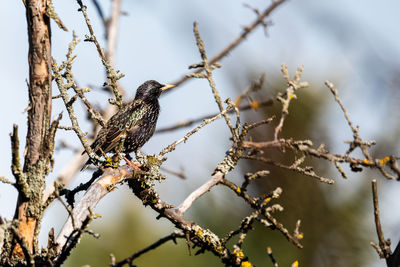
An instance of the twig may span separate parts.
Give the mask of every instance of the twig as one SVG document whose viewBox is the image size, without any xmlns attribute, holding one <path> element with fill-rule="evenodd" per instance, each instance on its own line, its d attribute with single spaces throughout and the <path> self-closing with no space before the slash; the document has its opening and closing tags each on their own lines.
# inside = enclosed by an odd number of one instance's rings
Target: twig
<svg viewBox="0 0 400 267">
<path fill-rule="evenodd" d="M 115 102 L 120 108 L 122 105 L 122 97 L 118 89 L 117 80 L 121 79 L 124 75 L 123 73 L 119 74 L 119 71 L 115 71 L 112 65 L 107 59 L 95 35 L 89 18 L 86 11 L 87 7 L 83 5 L 82 1 L 81 0 L 77 0 L 78 3 L 80 7 L 79 11 L 81 11 L 83 15 L 90 34 L 90 36 L 87 36 L 86 40 L 94 43 L 97 49 L 99 55 L 105 68 L 106 68 L 107 77 L 110 81 L 111 82 L 106 84 L 112 87 L 115 98 Z"/>
<path fill-rule="evenodd" d="M 229 188 L 239 197 L 243 198 L 252 208 L 257 209 L 259 208 L 257 201 L 245 192 L 246 190 L 247 189 L 238 186 L 234 183 L 227 179 L 221 179 L 223 180 L 219 183 L 221 184 L 228 187 Z"/>
<path fill-rule="evenodd" d="M 111 13 L 110 17 L 105 25 L 107 34 L 106 33 L 107 39 L 107 44 L 106 57 L 110 63 L 111 66 L 115 66 L 115 61 L 116 43 L 117 39 L 118 27 L 119 18 L 121 11 L 121 4 L 122 0 L 113 0 L 111 4 Z"/>
<path fill-rule="evenodd" d="M 176 176 L 182 179 L 186 179 L 186 176 L 185 176 L 183 167 L 182 166 L 180 171 L 171 170 L 166 168 L 160 167 L 160 171 L 161 170 L 165 172 Z"/>
<path fill-rule="evenodd" d="M 285 0 L 279 0 L 275 1 L 272 1 L 271 5 L 262 12 L 260 16 L 258 16 L 256 20 L 248 26 L 244 27 L 244 31 L 225 48 L 208 62 L 212 65 L 219 61 L 227 55 L 234 49 L 242 42 L 246 39 L 249 34 L 259 25 L 263 25 L 265 18 L 269 16 L 278 6 L 285 2 Z M 172 84 L 178 86 L 185 82 L 189 77 L 189 75 L 186 75 L 177 81 Z M 199 73 L 203 70 L 200 68 L 191 73 Z"/>
<path fill-rule="evenodd" d="M 61 266 L 62 264 L 67 258 L 70 254 L 72 250 L 77 244 L 79 241 L 81 236 L 85 231 L 86 228 L 92 220 L 92 215 L 89 210 L 89 215 L 80 223 L 80 227 L 73 230 L 70 235 L 65 237 L 66 241 L 66 242 L 62 244 L 58 243 L 57 245 L 58 245 L 57 249 L 58 255 L 54 260 L 53 264 L 55 265 L 53 266 Z M 64 245 L 61 248 L 60 245 Z"/>
<path fill-rule="evenodd" d="M 272 262 L 274 267 L 278 267 L 279 266 L 277 261 L 275 259 L 273 255 L 272 250 L 270 247 L 267 247 L 267 253 L 270 258 Z"/>
<path fill-rule="evenodd" d="M 82 165 L 86 162 L 87 158 L 81 156 L 82 151 L 78 151 L 73 157 L 65 166 L 58 175 L 57 181 L 61 184 L 67 185 L 73 178 L 76 173 L 80 170 Z M 112 34 L 111 36 L 107 36 L 107 30 L 115 32 L 117 31 L 117 23 L 113 23 L 112 26 L 108 24 L 104 16 L 104 13 L 99 4 L 96 0 L 92 0 L 100 17 L 103 22 L 106 34 L 107 46 L 107 51 L 105 54 L 106 58 L 110 61 L 112 66 L 115 61 L 115 45 L 112 46 L 107 43 L 111 42 L 116 43 L 117 34 Z M 105 126 L 105 121 L 103 117 L 107 119 L 112 116 L 110 115 L 115 112 L 115 106 L 109 105 L 103 112 L 103 116 L 91 105 L 80 88 L 76 87 L 77 81 L 73 87 L 75 92 L 81 99 L 87 108 L 87 112 L 88 111 L 91 118 L 98 122 L 101 126 Z M 53 184 L 50 184 L 46 189 L 44 193 L 44 202 L 46 201 L 48 196 L 51 195 L 54 190 Z M 113 16 L 117 13 L 113 10 L 121 8 L 118 6 L 112 5 L 112 9 L 111 14 Z M 124 92 L 122 87 L 118 86 L 119 91 L 123 96 Z M 118 17 L 112 17 L 114 21 Z M 96 126 L 93 131 L 96 132 Z"/>
<path fill-rule="evenodd" d="M 10 135 L 11 142 L 12 156 L 12 162 L 11 169 L 14 177 L 16 181 L 15 184 L 16 187 L 19 188 L 20 193 L 24 194 L 25 196 L 27 195 L 29 190 L 28 189 L 29 187 L 25 180 L 25 176 L 23 172 L 20 160 L 19 151 L 19 146 L 18 129 L 18 125 L 14 124 L 13 127 L 13 131 Z"/>
<path fill-rule="evenodd" d="M 335 98 L 335 100 L 339 105 L 342 110 L 346 120 L 353 133 L 356 133 L 357 131 L 356 127 L 355 127 L 350 119 L 346 109 L 343 104 L 340 98 L 336 89 L 333 84 L 329 81 L 326 81 L 325 84 L 331 91 Z"/>
<path fill-rule="evenodd" d="M 205 78 L 207 78 L 216 102 L 221 113 L 224 110 L 220 95 L 216 87 L 215 81 L 213 80 L 212 73 L 211 65 L 208 60 L 205 49 L 204 44 L 204 43 L 201 38 L 198 30 L 198 26 L 197 22 L 194 22 L 193 27 L 194 34 L 196 39 L 196 43 L 198 47 L 202 60 L 202 62 L 204 66 L 205 74 Z M 237 127 L 236 130 L 235 130 L 231 123 L 230 119 L 226 113 L 223 114 L 223 115 L 228 126 L 232 134 L 232 137 L 235 142 L 238 137 L 237 130 Z"/>
<path fill-rule="evenodd" d="M 46 11 L 46 15 L 51 18 L 55 21 L 59 28 L 65 31 L 68 31 L 67 27 L 65 25 L 60 18 L 56 12 L 54 8 L 53 2 L 52 0 L 48 0 L 47 3 Z"/>
<path fill-rule="evenodd" d="M 74 82 L 71 70 L 73 61 L 75 57 L 71 54 L 79 41 L 76 39 L 76 35 L 73 33 L 73 40 L 70 42 L 67 55 L 67 59 L 59 66 L 59 68 L 54 58 L 53 61 L 52 67 L 54 78 L 55 80 L 68 113 L 72 126 L 72 128 L 77 135 L 80 141 L 89 157 L 97 160 L 101 159 L 92 150 L 87 141 L 86 135 L 79 126 L 78 120 L 76 116 L 75 112 L 67 91 L 70 88 L 76 86 Z M 63 76 L 65 76 L 68 82 L 64 84 L 64 80 Z M 65 72 L 64 75 L 60 72 L 65 68 Z"/>
<path fill-rule="evenodd" d="M 75 153 L 72 159 L 67 163 L 66 163 L 64 168 L 59 172 L 56 180 L 58 184 L 65 186 L 70 182 L 77 172 L 81 169 L 82 166 L 86 161 L 88 159 L 82 156 L 83 149 L 79 149 L 79 151 Z M 50 196 L 54 193 L 55 189 L 54 184 L 50 183 L 46 188 L 44 191 L 43 196 L 43 203 L 46 203 L 49 197 Z"/>
<path fill-rule="evenodd" d="M 162 150 L 159 154 L 160 158 L 161 157 L 170 152 L 176 149 L 176 146 L 183 142 L 186 142 L 189 137 L 200 130 L 202 128 L 208 124 L 209 124 L 217 119 L 221 117 L 225 114 L 230 110 L 234 108 L 233 107 L 232 105 L 228 105 L 228 107 L 224 110 L 218 114 L 211 118 L 204 119 L 202 123 L 198 126 L 189 132 L 182 138 L 174 142 Z"/>
<path fill-rule="evenodd" d="M 325 159 L 331 161 L 336 167 L 343 177 L 346 178 L 346 174 L 339 164 L 340 163 L 348 163 L 354 172 L 360 170 L 359 166 L 378 169 L 382 175 L 389 179 L 394 179 L 394 176 L 384 169 L 385 166 L 389 167 L 392 171 L 398 175 L 399 169 L 398 170 L 397 158 L 393 156 L 380 158 L 376 158 L 370 157 L 370 160 L 364 159 L 358 159 L 345 154 L 343 155 L 330 153 L 324 149 L 324 145 L 320 145 L 317 149 L 312 148 L 313 143 L 309 140 L 280 139 L 276 141 L 268 141 L 260 142 L 244 141 L 243 146 L 246 148 L 258 149 L 257 150 L 268 148 L 279 148 L 283 150 L 287 148 L 295 151 L 299 151 L 305 154 L 313 157 Z"/>
<path fill-rule="evenodd" d="M 278 99 L 282 104 L 282 113 L 280 121 L 278 125 L 275 129 L 274 136 L 274 140 L 277 141 L 278 139 L 278 135 L 282 129 L 284 121 L 289 113 L 288 108 L 289 110 L 289 105 L 291 100 L 296 98 L 298 97 L 294 94 L 298 89 L 303 88 L 308 86 L 308 82 L 304 82 L 300 83 L 300 79 L 303 69 L 302 65 L 299 67 L 293 80 L 290 80 L 286 64 L 282 64 L 282 72 L 289 86 L 288 86 L 284 95 L 278 94 L 277 100 Z"/>
<path fill-rule="evenodd" d="M 373 145 L 375 145 L 375 141 L 371 141 L 367 142 L 363 141 L 359 135 L 359 126 L 355 127 L 350 119 L 346 109 L 343 104 L 340 98 L 336 89 L 332 83 L 326 80 L 325 84 L 331 91 L 335 98 L 335 100 L 339 105 L 343 112 L 347 122 L 353 133 L 353 138 L 355 139 L 351 142 L 349 142 L 350 146 L 349 150 L 346 153 L 347 155 L 351 153 L 356 147 L 360 147 L 360 148 L 367 160 L 371 160 L 372 158 L 369 153 L 368 149 Z"/>
<path fill-rule="evenodd" d="M 64 202 L 60 196 L 58 189 L 57 182 L 55 182 L 54 186 L 56 190 L 55 189 L 55 194 L 57 198 L 61 203 L 67 211 L 71 219 L 72 225 L 72 226 L 75 230 L 75 220 L 71 206 L 69 206 Z"/>
<path fill-rule="evenodd" d="M 3 176 L 0 176 L 0 182 L 7 184 L 9 184 L 15 186 L 17 185 L 13 182 L 9 180 Z"/>
<path fill-rule="evenodd" d="M 224 177 L 223 173 L 219 172 L 217 172 L 217 173 L 213 175 L 211 179 L 202 185 L 197 189 L 190 194 L 179 206 L 177 209 L 177 212 L 181 217 L 186 211 L 193 203 L 196 200 L 211 189 L 214 186 L 220 182 L 221 182 Z"/>
<path fill-rule="evenodd" d="M 329 184 L 334 184 L 335 182 L 334 180 L 324 177 L 318 175 L 313 171 L 311 167 L 307 167 L 303 168 L 298 166 L 288 166 L 278 162 L 276 162 L 270 159 L 262 157 L 252 156 L 247 155 L 243 156 L 244 159 L 248 159 L 260 161 L 269 164 L 285 169 L 297 172 L 302 174 L 316 179 L 321 182 Z"/>
<path fill-rule="evenodd" d="M 147 247 L 142 249 L 137 252 L 136 252 L 129 257 L 125 259 L 114 264 L 111 264 L 112 267 L 118 267 L 122 266 L 126 264 L 132 265 L 132 261 L 137 258 L 151 250 L 155 249 L 158 247 L 171 240 L 176 244 L 176 239 L 179 238 L 185 238 L 185 234 L 182 232 L 174 232 L 162 238 Z"/>
<path fill-rule="evenodd" d="M 107 169 L 99 179 L 94 183 L 90 186 L 80 201 L 73 210 L 73 216 L 75 220 L 75 227 L 73 227 L 72 216 L 70 216 L 65 224 L 62 229 L 57 238 L 58 248 L 58 253 L 68 242 L 68 238 L 73 232 L 75 228 L 80 228 L 83 222 L 90 214 L 90 210 L 95 208 L 98 202 L 107 194 L 114 189 L 114 186 L 118 183 L 124 180 L 124 179 L 133 175 L 132 168 L 125 167 L 121 167 L 117 169 Z"/>
<path fill-rule="evenodd" d="M 239 107 L 240 104 L 244 98 L 247 98 L 249 100 L 250 104 L 250 105 L 253 109 L 257 109 L 259 107 L 259 103 L 253 101 L 250 95 L 253 92 L 257 91 L 261 89 L 264 83 L 265 79 L 265 73 L 262 73 L 259 78 L 258 80 L 253 81 L 249 87 L 245 92 L 238 96 L 236 98 L 234 102 L 236 107 Z"/>
<path fill-rule="evenodd" d="M 220 113 L 213 113 L 215 114 L 210 114 L 202 117 L 190 120 L 183 121 L 171 126 L 169 126 L 156 130 L 156 134 L 158 133 L 162 133 L 171 131 L 190 126 L 206 119 L 210 119 L 210 118 L 218 115 Z M 266 106 L 271 106 L 273 102 L 272 99 L 268 99 L 259 103 L 259 107 Z M 248 105 L 243 105 L 238 108 L 241 111 L 250 110 L 248 109 L 253 109 L 253 106 L 250 104 L 246 104 Z M 233 113 L 234 111 L 235 110 L 231 109 L 228 111 L 228 115 L 229 114 Z"/>
<path fill-rule="evenodd" d="M 303 245 L 300 244 L 299 239 L 295 236 L 291 235 L 288 230 L 271 215 L 270 212 L 266 211 L 264 214 L 264 215 L 270 223 L 272 223 L 287 239 L 288 240 L 299 248 L 303 248 Z"/>
<path fill-rule="evenodd" d="M 79 97 L 86 107 L 86 110 L 89 112 L 90 118 L 94 120 L 103 127 L 104 127 L 106 122 L 99 112 L 93 107 L 87 99 L 84 93 L 85 92 L 89 92 L 90 90 L 90 88 L 78 88 L 75 81 L 75 83 L 72 87 L 77 95 Z"/>
<path fill-rule="evenodd" d="M 390 239 L 386 240 L 385 240 L 382 229 L 380 220 L 379 211 L 378 199 L 377 186 L 377 182 L 374 178 L 374 180 L 372 180 L 372 186 L 373 202 L 374 210 L 375 224 L 379 242 L 379 250 L 377 246 L 373 246 L 377 251 L 380 257 L 380 258 L 384 258 L 388 259 L 390 256 L 392 252 L 391 253 L 390 243 L 391 245 Z"/>
</svg>

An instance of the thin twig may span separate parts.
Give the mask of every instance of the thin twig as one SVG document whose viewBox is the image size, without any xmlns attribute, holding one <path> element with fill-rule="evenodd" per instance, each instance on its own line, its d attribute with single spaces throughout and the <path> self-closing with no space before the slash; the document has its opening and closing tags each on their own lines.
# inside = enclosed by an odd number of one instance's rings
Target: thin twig
<svg viewBox="0 0 400 267">
<path fill-rule="evenodd" d="M 89 18 L 87 14 L 87 7 L 83 5 L 82 0 L 77 0 L 80 7 L 79 11 L 81 11 L 83 15 L 90 34 L 90 36 L 87 36 L 86 40 L 94 43 L 104 66 L 106 68 L 107 78 L 111 81 L 106 84 L 112 87 L 115 98 L 115 102 L 120 108 L 122 105 L 122 97 L 118 89 L 117 80 L 121 79 L 125 74 L 119 74 L 119 71 L 115 71 L 111 63 L 107 59 L 95 35 Z"/>
<path fill-rule="evenodd" d="M 381 258 L 389 258 L 392 252 L 391 251 L 390 245 L 391 243 L 389 239 L 385 240 L 383 233 L 381 224 L 380 220 L 379 211 L 378 197 L 377 188 L 377 182 L 374 178 L 374 180 L 372 180 L 372 188 L 373 200 L 374 212 L 375 224 L 379 242 L 379 246 L 380 250 L 376 250 Z"/>
<path fill-rule="evenodd" d="M 304 168 L 297 166 L 294 165 L 290 166 L 285 165 L 279 162 L 276 162 L 271 159 L 265 158 L 263 157 L 251 156 L 246 155 L 241 158 L 255 160 L 269 164 L 276 166 L 280 168 L 290 170 L 316 179 L 321 182 L 329 184 L 334 184 L 335 182 L 334 180 L 324 177 L 318 175 L 313 171 L 311 167 L 304 167 Z"/>
<path fill-rule="evenodd" d="M 359 126 L 355 127 L 350 119 L 346 109 L 343 104 L 340 98 L 336 89 L 332 83 L 326 80 L 325 84 L 331 91 L 335 98 L 335 100 L 339 105 L 343 112 L 347 122 L 353 133 L 353 141 L 349 142 L 350 147 L 346 153 L 348 156 L 356 147 L 360 147 L 360 148 L 364 155 L 367 160 L 371 161 L 372 158 L 370 154 L 368 149 L 372 146 L 376 144 L 375 141 L 368 141 L 366 142 L 362 140 L 359 134 Z M 386 176 L 383 172 L 385 170 L 381 169 L 382 174 Z"/>
<path fill-rule="evenodd" d="M 227 108 L 218 114 L 211 118 L 204 119 L 202 123 L 198 126 L 189 132 L 182 138 L 174 142 L 162 150 L 159 154 L 160 158 L 161 157 L 170 152 L 176 149 L 176 146 L 184 142 L 186 142 L 189 137 L 200 130 L 202 128 L 208 124 L 209 124 L 217 119 L 221 117 L 233 108 L 233 106 L 229 105 Z"/>
<path fill-rule="evenodd" d="M 208 191 L 214 186 L 220 182 L 221 182 L 224 177 L 223 173 L 219 172 L 217 172 L 217 173 L 213 175 L 211 179 L 202 185 L 190 194 L 179 206 L 176 211 L 181 216 L 190 208 L 194 201 L 195 201 Z"/>
<path fill-rule="evenodd" d="M 226 56 L 241 43 L 245 40 L 250 33 L 259 25 L 263 25 L 265 18 L 269 16 L 275 9 L 287 0 L 275 0 L 277 1 L 272 1 L 271 5 L 265 9 L 257 19 L 252 23 L 248 26 L 245 26 L 243 32 L 226 47 L 216 55 L 216 56 L 209 60 L 209 64 L 212 65 L 219 61 Z M 177 86 L 181 85 L 183 83 L 189 79 L 189 75 L 186 75 L 177 81 L 173 83 Z M 203 69 L 199 68 L 197 70 L 191 73 L 200 73 Z"/>
<path fill-rule="evenodd" d="M 209 63 L 205 49 L 204 43 L 201 38 L 198 30 L 198 26 L 197 22 L 194 22 L 193 27 L 194 34 L 196 39 L 196 43 L 198 47 L 202 60 L 202 62 L 204 66 L 205 74 L 205 79 L 206 77 L 212 90 L 213 95 L 216 102 L 221 113 L 224 109 L 219 92 L 217 89 L 215 82 L 213 79 L 212 74 L 211 64 Z M 237 130 L 238 129 L 235 130 L 230 120 L 229 116 L 225 113 L 223 115 L 228 126 L 232 134 L 232 137 L 235 142 L 238 137 Z"/>
<path fill-rule="evenodd" d="M 0 176 L 0 182 L 7 184 L 9 184 L 15 186 L 17 185 L 13 182 L 9 180 L 3 176 Z"/>
<path fill-rule="evenodd" d="M 108 20 L 106 26 L 105 24 L 107 35 L 106 33 L 107 39 L 107 44 L 106 57 L 112 66 L 115 66 L 115 57 L 117 38 L 119 19 L 121 12 L 121 4 L 122 0 L 113 0 L 111 4 L 111 14 L 109 19 Z"/>
<path fill-rule="evenodd" d="M 157 130 L 156 131 L 155 133 L 162 133 L 176 130 L 181 128 L 190 126 L 194 124 L 205 120 L 205 119 L 209 119 L 218 115 L 220 113 L 213 113 L 215 114 L 210 114 L 202 117 L 190 120 L 182 121 L 174 125 L 165 127 Z M 268 99 L 259 103 L 259 107 L 267 106 L 271 106 L 273 102 L 272 99 Z M 253 106 L 250 104 L 246 104 L 248 105 L 243 105 L 238 108 L 241 111 L 250 110 L 248 109 L 253 109 Z M 235 110 L 231 109 L 228 111 L 228 115 L 229 114 L 233 113 L 234 111 Z"/>
<path fill-rule="evenodd" d="M 277 261 L 275 259 L 273 255 L 272 250 L 270 247 L 267 247 L 267 253 L 272 262 L 274 267 L 278 267 L 279 266 Z"/>
<path fill-rule="evenodd" d="M 287 87 L 286 91 L 284 95 L 279 94 L 277 98 L 282 104 L 282 113 L 280 121 L 278 125 L 275 129 L 274 136 L 274 140 L 276 141 L 278 140 L 278 136 L 280 132 L 282 129 L 284 122 L 286 118 L 289 113 L 289 106 L 292 99 L 296 99 L 298 97 L 294 94 L 298 89 L 303 88 L 308 86 L 309 85 L 305 82 L 300 83 L 300 79 L 303 69 L 302 65 L 299 67 L 293 80 L 290 80 L 286 64 L 282 64 L 282 72 L 285 79 L 289 86 Z"/>
<path fill-rule="evenodd" d="M 126 264 L 127 264 L 132 267 L 132 261 L 137 258 L 151 250 L 153 250 L 167 242 L 171 240 L 176 244 L 176 239 L 179 238 L 185 238 L 185 234 L 182 232 L 174 232 L 162 238 L 147 247 L 140 250 L 136 252 L 129 257 L 114 264 L 111 264 L 112 267 L 120 267 Z"/>
</svg>

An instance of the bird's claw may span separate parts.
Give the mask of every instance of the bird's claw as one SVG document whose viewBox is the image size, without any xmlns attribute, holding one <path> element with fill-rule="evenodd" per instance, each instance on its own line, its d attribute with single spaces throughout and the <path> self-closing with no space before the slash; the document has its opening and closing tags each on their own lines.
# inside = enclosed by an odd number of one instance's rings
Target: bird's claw
<svg viewBox="0 0 400 267">
<path fill-rule="evenodd" d="M 124 156 L 123 158 L 127 164 L 128 165 L 135 169 L 137 171 L 141 171 L 142 164 L 136 164 L 131 161 Z"/>
</svg>

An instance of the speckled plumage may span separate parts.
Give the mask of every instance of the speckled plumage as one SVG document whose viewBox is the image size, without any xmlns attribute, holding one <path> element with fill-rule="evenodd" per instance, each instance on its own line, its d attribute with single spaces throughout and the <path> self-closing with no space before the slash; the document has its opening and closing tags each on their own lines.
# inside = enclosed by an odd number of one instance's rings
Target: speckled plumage
<svg viewBox="0 0 400 267">
<path fill-rule="evenodd" d="M 154 133 L 160 109 L 158 98 L 163 90 L 173 87 L 172 85 L 163 85 L 154 80 L 150 80 L 141 85 L 137 90 L 134 100 L 124 106 L 108 120 L 106 124 L 99 132 L 91 147 L 97 155 L 101 155 L 102 153 L 115 152 L 118 150 L 122 135 L 125 134 L 125 139 L 123 148 L 121 152 L 128 154 L 135 151 L 146 143 L 151 138 Z M 92 162 L 89 160 L 82 169 Z"/>
</svg>

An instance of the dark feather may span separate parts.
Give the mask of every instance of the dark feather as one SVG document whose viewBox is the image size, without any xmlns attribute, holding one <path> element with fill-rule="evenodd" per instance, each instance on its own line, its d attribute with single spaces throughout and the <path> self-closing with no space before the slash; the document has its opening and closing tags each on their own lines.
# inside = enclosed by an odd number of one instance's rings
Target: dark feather
<svg viewBox="0 0 400 267">
<path fill-rule="evenodd" d="M 125 134 L 125 139 L 123 148 L 121 152 L 128 154 L 135 151 L 146 143 L 150 139 L 154 132 L 159 113 L 159 109 L 158 97 L 164 89 L 173 87 L 169 85 L 165 86 L 153 80 L 143 83 L 138 89 L 134 100 L 124 106 L 115 114 L 111 117 L 103 128 L 99 132 L 91 147 L 96 154 L 99 155 L 110 152 L 116 153 L 120 144 L 122 135 Z M 89 160 L 82 169 L 92 162 Z"/>
</svg>

